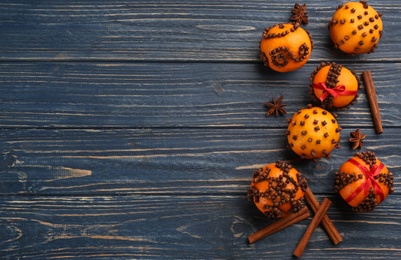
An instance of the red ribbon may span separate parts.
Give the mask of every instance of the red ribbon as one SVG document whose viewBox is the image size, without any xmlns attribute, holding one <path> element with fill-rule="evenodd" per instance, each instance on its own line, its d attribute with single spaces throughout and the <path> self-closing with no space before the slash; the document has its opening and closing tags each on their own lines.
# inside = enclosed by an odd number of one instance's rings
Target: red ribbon
<svg viewBox="0 0 401 260">
<path fill-rule="evenodd" d="M 341 95 L 342 96 L 349 96 L 356 95 L 358 91 L 346 90 L 346 87 L 343 85 L 338 85 L 333 88 L 328 88 L 324 82 L 321 82 L 317 84 L 315 83 L 313 83 L 312 87 L 316 89 L 323 90 L 323 94 L 318 98 L 322 101 L 323 101 L 327 98 L 329 94 L 335 98 Z"/>
<path fill-rule="evenodd" d="M 362 172 L 366 178 L 366 180 L 351 194 L 344 200 L 349 203 L 350 202 L 362 191 L 364 191 L 366 197 L 368 195 L 369 189 L 373 186 L 375 193 L 380 197 L 380 201 L 384 201 L 384 194 L 381 188 L 374 178 L 375 176 L 379 175 L 381 171 L 384 167 L 384 163 L 380 163 L 378 167 L 376 164 L 372 166 L 370 170 L 366 167 L 362 165 L 357 161 L 353 159 L 351 159 L 347 161 L 358 167 Z"/>
</svg>

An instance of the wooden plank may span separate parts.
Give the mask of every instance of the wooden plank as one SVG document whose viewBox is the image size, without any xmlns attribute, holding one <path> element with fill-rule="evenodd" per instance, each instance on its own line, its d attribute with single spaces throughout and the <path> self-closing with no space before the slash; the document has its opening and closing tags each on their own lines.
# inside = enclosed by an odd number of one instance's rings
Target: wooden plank
<svg viewBox="0 0 401 260">
<path fill-rule="evenodd" d="M 32 62 L 26 63 L 14 62 L 10 63 L 2 62 L 0 66 L 1 128 L 40 127 L 83 128 L 126 127 L 268 127 L 287 127 L 284 117 L 277 118 L 273 116 L 266 118 L 266 109 L 263 104 L 283 94 L 289 116 L 312 101 L 308 90 L 310 73 L 316 68 L 317 64 L 310 63 L 298 71 L 288 74 L 270 73 L 259 63 L 132 63 Z M 401 108 L 398 98 L 400 92 L 398 75 L 401 68 L 400 63 L 351 63 L 344 65 L 350 69 L 354 69 L 358 74 L 371 69 L 375 82 L 384 128 L 401 126 L 401 122 L 398 118 Z M 370 128 L 373 124 L 365 92 L 361 89 L 359 101 L 347 111 L 338 112 L 340 124 L 344 127 L 352 127 L 356 125 Z"/>
<path fill-rule="evenodd" d="M 333 150 L 331 159 L 322 159 L 317 162 L 299 160 L 295 154 L 286 148 L 286 137 L 282 129 L 271 130 L 259 129 L 201 129 L 154 129 L 70 130 L 66 129 L 4 130 L 0 132 L 0 145 L 3 151 L 3 157 L 0 174 L 0 194 L 10 195 L 21 194 L 50 195 L 133 194 L 233 194 L 245 196 L 250 184 L 253 171 L 265 164 L 281 160 L 288 161 L 307 177 L 311 189 L 318 193 L 333 193 L 334 172 L 356 152 L 351 148 L 348 140 L 350 129 L 343 129 L 340 149 Z M 396 172 L 400 169 L 401 137 L 400 129 L 391 129 L 379 136 L 375 135 L 374 130 L 361 128 L 362 132 L 368 134 L 364 144 L 364 149 L 375 151 L 378 157 L 394 173 L 396 193 L 401 191 L 401 178 Z"/>
<path fill-rule="evenodd" d="M 63 196 L 33 197 L 0 197 L 0 233 L 2 240 L 0 247 L 2 258 L 6 259 L 27 258 L 77 258 L 81 259 L 94 258 L 190 259 L 194 258 L 205 259 L 261 259 L 267 257 L 277 259 L 290 259 L 293 250 L 309 224 L 310 218 L 251 245 L 247 244 L 247 236 L 271 223 L 243 196 L 222 195 L 166 196 L 116 196 L 67 197 Z M 354 214 L 338 197 L 329 196 L 333 203 L 328 212 L 330 217 L 344 238 L 343 242 L 335 247 L 322 228 L 317 228 L 303 255 L 303 259 L 334 259 L 343 258 L 396 259 L 401 257 L 400 237 L 401 227 L 399 200 L 399 195 L 389 197 L 387 203 L 366 214 Z M 324 198 L 318 195 L 319 202 Z"/>
<path fill-rule="evenodd" d="M 290 20 L 293 2 L 253 0 L 244 2 L 234 1 L 199 1 L 195 3 L 182 1 L 170 1 L 161 3 L 160 1 L 112 1 L 102 0 L 94 2 L 89 0 L 81 1 L 57 1 L 34 3 L 28 0 L 22 0 L 17 3 L 0 5 L 1 36 L 0 41 L 0 60 L 86 60 L 163 61 L 258 61 L 258 45 L 264 28 L 280 22 L 286 22 Z M 384 14 L 384 36 L 376 53 L 367 56 L 349 57 L 334 50 L 326 27 L 340 1 L 317 1 L 307 0 L 309 15 L 309 23 L 306 27 L 312 34 L 315 44 L 311 60 L 317 62 L 328 59 L 347 60 L 395 61 L 400 62 L 401 51 L 398 47 L 398 33 L 400 6 L 397 0 L 368 1 L 371 5 Z"/>
<path fill-rule="evenodd" d="M 330 17 L 339 2 L 315 1 L 307 0 L 310 24 L 304 27 L 312 33 L 315 45 L 310 62 L 294 73 L 278 74 L 264 68 L 258 58 L 258 44 L 264 28 L 278 22 L 288 21 L 293 3 L 280 1 L 218 1 L 200 0 L 190 4 L 175 0 L 165 2 L 156 0 L 120 1 L 36 1 L 0 2 L 0 146 L 2 150 L 0 161 L 0 255 L 2 259 L 37 258 L 60 258 L 233 259 L 290 258 L 310 219 L 252 245 L 247 245 L 246 236 L 270 223 L 245 197 L 253 170 L 280 159 L 290 162 L 307 177 L 310 186 L 321 202 L 325 195 L 334 202 L 328 213 L 345 239 L 339 246 L 334 246 L 321 228 L 317 229 L 302 258 L 311 259 L 383 258 L 397 259 L 401 258 L 400 177 L 397 172 L 400 167 L 400 131 L 399 76 L 400 72 L 399 25 L 400 4 L 397 0 L 368 1 L 384 14 L 384 36 L 375 54 L 350 57 L 333 50 L 326 27 Z M 309 73 L 322 61 L 338 61 L 358 72 L 371 69 L 375 81 L 384 125 L 384 134 L 375 135 L 365 94 L 361 92 L 359 102 L 349 110 L 338 113 L 338 119 L 343 128 L 341 148 L 334 151 L 331 158 L 316 162 L 301 161 L 285 147 L 286 118 L 310 101 L 307 90 Z M 364 149 L 373 150 L 395 175 L 395 192 L 373 212 L 356 215 L 333 190 L 334 171 L 353 154 L 346 139 L 357 127 L 367 134 Z M 284 94 L 288 116 L 266 118 L 263 103 Z"/>
</svg>

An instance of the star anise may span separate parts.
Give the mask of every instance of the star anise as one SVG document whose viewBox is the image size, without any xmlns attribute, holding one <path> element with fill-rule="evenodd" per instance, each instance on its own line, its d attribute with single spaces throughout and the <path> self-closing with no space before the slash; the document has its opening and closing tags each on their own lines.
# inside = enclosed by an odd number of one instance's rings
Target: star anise
<svg viewBox="0 0 401 260">
<path fill-rule="evenodd" d="M 284 96 L 280 96 L 276 101 L 273 97 L 272 100 L 272 102 L 267 102 L 266 101 L 265 106 L 269 108 L 268 113 L 267 111 L 267 116 L 269 116 L 274 113 L 275 113 L 277 117 L 280 113 L 283 114 L 287 114 L 286 110 L 282 107 L 286 106 L 286 105 L 282 103 L 283 97 Z"/>
<path fill-rule="evenodd" d="M 352 144 L 352 148 L 353 150 L 359 148 L 360 150 L 363 146 L 363 142 L 362 140 L 366 138 L 366 134 L 362 134 L 360 131 L 360 129 L 356 129 L 356 131 L 350 133 L 351 138 L 349 138 L 349 140 Z"/>
<path fill-rule="evenodd" d="M 292 20 L 301 24 L 301 23 L 308 24 L 308 17 L 306 9 L 306 4 L 300 5 L 297 2 L 294 6 L 294 7 L 292 10 L 293 16 L 291 17 L 291 21 Z"/>
</svg>

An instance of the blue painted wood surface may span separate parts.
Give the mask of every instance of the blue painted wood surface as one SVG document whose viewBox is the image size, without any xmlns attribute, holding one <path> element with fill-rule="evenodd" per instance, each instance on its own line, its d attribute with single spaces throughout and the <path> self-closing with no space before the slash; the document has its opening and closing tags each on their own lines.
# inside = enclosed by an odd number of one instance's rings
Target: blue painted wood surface
<svg viewBox="0 0 401 260">
<path fill-rule="evenodd" d="M 315 44 L 310 61 L 296 72 L 281 74 L 265 69 L 258 58 L 258 44 L 264 28 L 290 19 L 293 2 L 273 1 L 165 1 L 22 1 L 0 1 L 0 144 L 2 155 L 0 162 L 0 255 L 2 259 L 85 258 L 108 259 L 262 259 L 289 259 L 311 219 L 303 221 L 252 245 L 247 244 L 247 236 L 271 223 L 245 198 L 253 170 L 280 159 L 288 161 L 307 177 L 310 186 L 321 202 L 325 196 L 334 201 L 328 213 L 345 240 L 335 247 L 321 227 L 316 230 L 303 255 L 304 259 L 397 259 L 401 258 L 400 95 L 401 55 L 399 45 L 401 32 L 399 28 L 401 3 L 395 0 L 369 1 L 371 5 L 383 13 L 384 33 L 376 53 L 351 57 L 334 50 L 326 26 L 335 9 L 342 1 L 306 1 L 309 13 L 309 24 L 304 27 L 311 32 Z M 361 90 L 358 102 L 348 110 L 337 112 L 342 131 L 341 147 L 333 152 L 331 158 L 315 162 L 299 160 L 286 146 L 286 118 L 312 101 L 307 90 L 311 71 L 323 61 L 335 61 L 359 73 L 367 69 L 373 73 L 385 133 L 375 134 L 365 90 Z M 395 193 L 371 213 L 355 214 L 333 190 L 334 173 L 344 161 L 354 154 L 348 140 L 349 133 L 357 128 L 367 135 L 363 150 L 372 150 L 395 175 Z M 263 103 L 283 94 L 288 116 L 267 117 Z"/>
</svg>

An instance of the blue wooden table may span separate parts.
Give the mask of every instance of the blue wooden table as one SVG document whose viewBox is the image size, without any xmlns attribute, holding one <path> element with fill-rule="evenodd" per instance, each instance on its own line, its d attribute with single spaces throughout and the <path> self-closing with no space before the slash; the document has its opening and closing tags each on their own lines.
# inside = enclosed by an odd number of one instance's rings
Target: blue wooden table
<svg viewBox="0 0 401 260">
<path fill-rule="evenodd" d="M 401 112 L 400 95 L 401 55 L 400 2 L 396 0 L 367 1 L 383 14 L 384 32 L 376 53 L 349 57 L 333 48 L 327 25 L 336 7 L 344 1 L 306 1 L 310 23 L 304 26 L 312 35 L 314 47 L 310 60 L 299 70 L 288 73 L 277 73 L 264 67 L 259 59 L 259 44 L 264 28 L 280 22 L 288 22 L 295 2 L 274 0 L 238 1 L 234 0 L 164 1 L 159 0 L 113 1 L 54 1 L 2 0 L 0 5 L 0 146 L 2 153 L 0 164 L 0 254 L 2 259 L 85 258 L 108 259 L 292 259 L 292 252 L 314 216 L 251 245 L 247 241 L 247 236 L 273 222 L 260 213 L 246 197 L 253 171 L 265 164 L 283 160 L 293 164 L 305 177 L 320 202 L 326 197 L 333 201 L 328 214 L 345 240 L 335 246 L 320 225 L 316 230 L 302 255 L 304 259 L 401 259 Z M 362 89 L 357 103 L 348 110 L 337 112 L 342 129 L 341 148 L 333 151 L 331 158 L 316 161 L 300 160 L 286 145 L 286 119 L 312 101 L 308 93 L 309 75 L 323 61 L 334 61 L 358 72 L 370 70 L 374 78 L 384 130 L 380 136 L 375 133 L 366 94 Z M 394 175 L 396 191 L 372 212 L 357 215 L 333 190 L 334 174 L 343 162 L 354 154 L 348 140 L 349 134 L 358 128 L 367 135 L 363 150 L 373 150 Z M 264 102 L 283 96 L 288 115 L 267 117 Z"/>
</svg>

